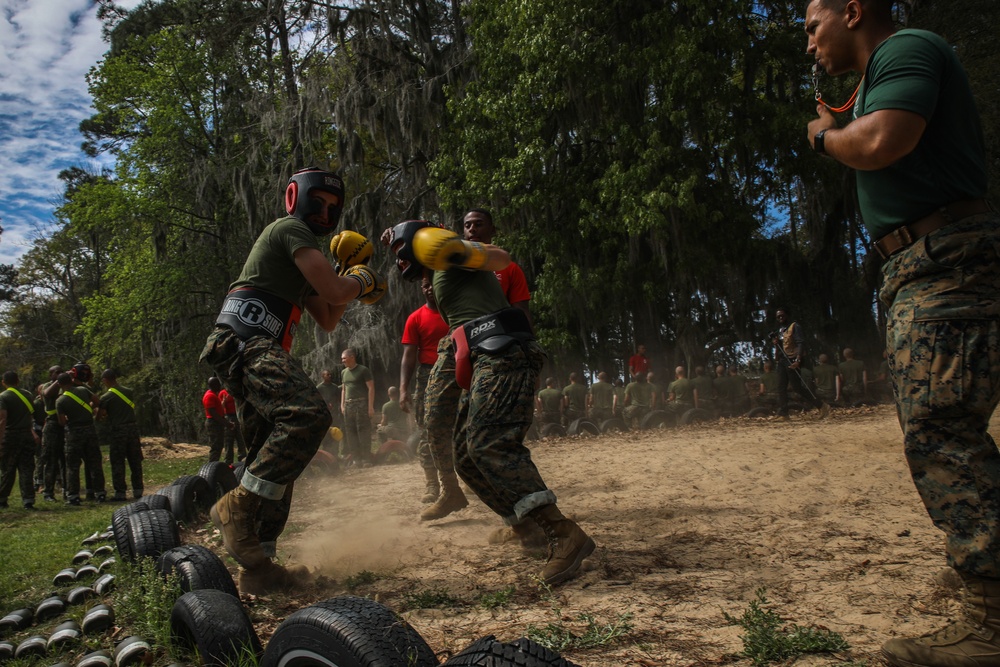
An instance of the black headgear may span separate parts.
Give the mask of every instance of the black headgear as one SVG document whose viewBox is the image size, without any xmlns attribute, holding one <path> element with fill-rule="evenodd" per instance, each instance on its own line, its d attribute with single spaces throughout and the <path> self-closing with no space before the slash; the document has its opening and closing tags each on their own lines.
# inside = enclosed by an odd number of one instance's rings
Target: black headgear
<svg viewBox="0 0 1000 667">
<path fill-rule="evenodd" d="M 314 167 L 309 167 L 293 174 L 289 180 L 285 194 L 285 206 L 288 214 L 306 223 L 317 236 L 324 236 L 335 230 L 338 224 L 344 201 L 344 189 L 342 179 L 336 174 Z M 316 197 L 309 197 L 312 190 L 322 190 L 337 197 L 337 205 L 327 207 L 327 224 L 323 225 L 310 221 L 308 217 L 321 213 L 324 202 Z"/>
<path fill-rule="evenodd" d="M 419 279 L 422 275 L 424 267 L 419 263 L 413 253 L 412 242 L 415 234 L 418 230 L 429 227 L 444 227 L 442 225 L 423 220 L 409 220 L 395 225 L 391 231 L 389 245 L 398 258 L 397 265 L 404 279 L 412 281 Z"/>
<path fill-rule="evenodd" d="M 93 376 L 92 370 L 88 363 L 78 362 L 69 371 L 71 376 L 77 381 L 84 383 L 88 383 L 92 380 Z"/>
</svg>

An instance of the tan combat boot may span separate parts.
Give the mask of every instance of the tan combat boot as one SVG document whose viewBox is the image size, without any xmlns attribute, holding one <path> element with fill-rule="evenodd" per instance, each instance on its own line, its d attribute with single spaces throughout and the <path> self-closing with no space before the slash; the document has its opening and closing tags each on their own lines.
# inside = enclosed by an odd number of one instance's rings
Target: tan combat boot
<svg viewBox="0 0 1000 667">
<path fill-rule="evenodd" d="M 582 563 L 595 549 L 595 543 L 575 522 L 565 517 L 553 503 L 532 510 L 529 515 L 545 533 L 549 542 L 549 555 L 546 565 L 540 575 L 546 585 L 558 584 L 574 576 L 578 571 Z"/>
<path fill-rule="evenodd" d="M 421 521 L 426 521 L 440 519 L 469 505 L 467 500 L 459 485 L 456 472 L 441 472 L 441 494 L 434 503 L 425 509 L 420 516 Z"/>
<path fill-rule="evenodd" d="M 240 568 L 238 579 L 238 588 L 240 593 L 261 596 L 277 593 L 288 593 L 308 585 L 312 579 L 306 567 L 300 565 L 289 567 L 284 567 L 268 560 L 264 565 L 251 569 Z"/>
<path fill-rule="evenodd" d="M 548 545 L 548 537 L 535 521 L 528 519 L 519 524 L 498 528 L 489 535 L 488 544 L 501 544 L 511 542 L 517 542 L 526 552 L 535 552 L 545 549 Z"/>
<path fill-rule="evenodd" d="M 967 596 L 966 602 L 969 609 L 969 620 L 956 621 L 936 632 L 913 639 L 893 639 L 883 645 L 882 654 L 889 664 L 898 667 L 992 667 L 1000 664 L 1000 580 L 965 577 Z"/>
<path fill-rule="evenodd" d="M 424 468 L 426 482 L 425 493 L 421 499 L 421 503 L 432 503 L 436 501 L 440 494 L 440 487 L 436 468 Z"/>
<path fill-rule="evenodd" d="M 256 530 L 256 521 L 262 498 L 240 485 L 220 498 L 210 510 L 211 519 L 221 533 L 224 545 L 227 551 L 240 566 L 249 569 L 260 568 L 270 561 L 262 548 Z"/>
</svg>

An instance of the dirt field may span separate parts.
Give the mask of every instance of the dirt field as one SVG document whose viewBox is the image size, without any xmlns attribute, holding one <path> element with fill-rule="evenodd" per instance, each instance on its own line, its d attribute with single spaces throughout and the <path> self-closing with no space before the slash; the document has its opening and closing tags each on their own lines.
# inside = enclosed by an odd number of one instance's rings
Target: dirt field
<svg viewBox="0 0 1000 667">
<path fill-rule="evenodd" d="M 959 603 L 944 566 L 943 543 L 920 504 L 902 457 L 900 433 L 891 406 L 835 412 L 824 422 L 809 414 L 784 422 L 739 419 L 654 432 L 535 442 L 533 457 L 564 512 L 575 517 L 595 539 L 599 548 L 581 576 L 549 593 L 536 582 L 541 562 L 512 545 L 491 546 L 485 538 L 500 522 L 474 497 L 469 508 L 438 522 L 420 523 L 422 473 L 415 463 L 382 466 L 330 476 L 311 474 L 300 482 L 289 528 L 279 545 L 279 552 L 322 573 L 316 588 L 300 598 L 246 599 L 264 640 L 285 615 L 308 603 L 347 593 L 372 597 L 402 612 L 442 658 L 488 633 L 509 641 L 550 623 L 579 635 L 588 627 L 579 615 L 589 613 L 597 624 L 612 624 L 626 618 L 632 627 L 623 638 L 604 647 L 563 651 L 563 656 L 583 666 L 638 665 L 751 665 L 739 656 L 742 630 L 723 615 L 741 616 L 762 586 L 774 610 L 790 623 L 827 628 L 842 634 L 852 647 L 848 653 L 801 658 L 795 665 L 880 664 L 878 649 L 887 638 L 929 631 L 957 612 Z M 515 587 L 508 605 L 490 610 L 480 604 L 481 596 Z M 439 608 L 413 609 L 417 599 L 432 594 L 454 600 Z"/>
</svg>

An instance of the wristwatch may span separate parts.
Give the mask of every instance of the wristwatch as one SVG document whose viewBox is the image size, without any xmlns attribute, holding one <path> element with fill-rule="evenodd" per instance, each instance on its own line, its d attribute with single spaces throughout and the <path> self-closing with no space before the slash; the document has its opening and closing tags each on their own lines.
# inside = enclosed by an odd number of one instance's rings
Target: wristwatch
<svg viewBox="0 0 1000 667">
<path fill-rule="evenodd" d="M 823 129 L 816 133 L 814 137 L 814 149 L 818 154 L 823 155 L 827 155 L 825 148 L 825 134 L 827 131 L 827 129 Z"/>
</svg>

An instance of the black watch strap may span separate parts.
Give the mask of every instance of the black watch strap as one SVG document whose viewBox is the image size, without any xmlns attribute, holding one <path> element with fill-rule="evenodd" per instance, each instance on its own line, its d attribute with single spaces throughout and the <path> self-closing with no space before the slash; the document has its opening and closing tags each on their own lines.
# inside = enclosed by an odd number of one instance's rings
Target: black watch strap
<svg viewBox="0 0 1000 667">
<path fill-rule="evenodd" d="M 814 137 L 814 148 L 817 153 L 821 155 L 827 155 L 825 148 L 825 134 L 828 130 L 824 129 L 816 133 Z"/>
</svg>

